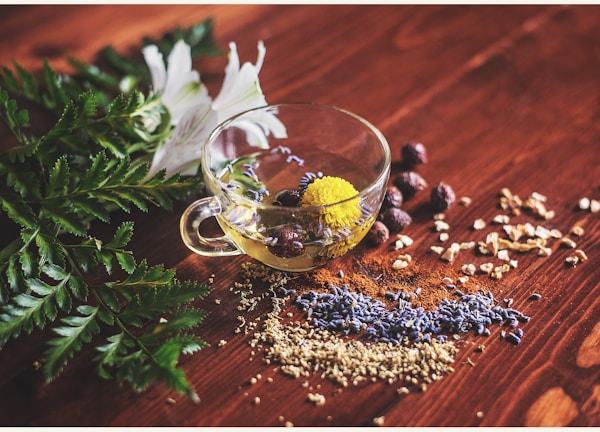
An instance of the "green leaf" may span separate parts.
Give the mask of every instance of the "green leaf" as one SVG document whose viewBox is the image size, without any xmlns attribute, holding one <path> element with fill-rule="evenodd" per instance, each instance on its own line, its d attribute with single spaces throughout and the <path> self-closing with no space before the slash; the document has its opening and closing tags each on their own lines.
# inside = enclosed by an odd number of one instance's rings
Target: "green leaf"
<svg viewBox="0 0 600 432">
<path fill-rule="evenodd" d="M 37 217 L 29 205 L 21 198 L 13 194 L 7 194 L 3 195 L 0 195 L 0 203 L 2 208 L 9 218 L 10 218 L 15 222 L 25 228 L 35 229 L 39 224 Z"/>
<path fill-rule="evenodd" d="M 68 189 L 69 183 L 69 166 L 67 161 L 65 157 L 60 157 L 56 162 L 52 168 L 50 172 L 48 187 L 46 194 L 48 198 L 64 195 Z"/>
<path fill-rule="evenodd" d="M 70 233 L 80 236 L 85 236 L 87 232 L 86 226 L 83 220 L 74 212 L 68 207 L 68 203 L 63 201 L 62 202 L 57 199 L 43 201 L 42 207 L 43 214 L 51 219 L 65 230 Z"/>
<path fill-rule="evenodd" d="M 93 216 L 104 222 L 109 222 L 110 218 L 108 210 L 104 204 L 92 194 L 86 195 L 78 195 L 71 198 L 71 202 L 76 209 L 80 212 L 84 214 L 88 214 Z"/>
<path fill-rule="evenodd" d="M 64 108 L 70 100 L 61 84 L 61 80 L 54 70 L 49 65 L 45 59 L 43 65 L 44 71 L 44 81 L 48 94 L 44 99 L 46 107 L 53 108 Z"/>
<path fill-rule="evenodd" d="M 105 152 L 100 152 L 95 155 L 93 159 L 92 163 L 90 167 L 87 171 L 84 179 L 80 185 L 80 190 L 84 191 L 88 191 L 94 189 L 98 187 L 105 181 L 106 177 L 105 178 L 107 163 L 107 158 Z"/>
<path fill-rule="evenodd" d="M 98 372 L 100 376 L 106 379 L 112 378 L 111 376 L 104 368 L 104 366 L 114 366 L 127 351 L 127 347 L 124 342 L 124 334 L 122 331 L 121 333 L 113 335 L 107 338 L 108 343 L 97 347 L 98 354 L 94 359 L 98 364 Z"/>
<path fill-rule="evenodd" d="M 167 320 L 159 322 L 150 333 L 145 334 L 141 339 L 144 344 L 153 345 L 157 344 L 162 340 L 171 337 L 180 333 L 181 331 L 191 329 L 197 326 L 203 321 L 206 316 L 206 312 L 200 309 L 189 308 L 175 310 Z"/>
<path fill-rule="evenodd" d="M 35 241 L 39 251 L 40 259 L 56 265 L 60 267 L 64 266 L 65 262 L 65 256 L 63 250 L 58 242 L 55 237 L 41 233 L 40 233 L 35 237 Z"/>
<path fill-rule="evenodd" d="M 15 69 L 16 69 L 19 76 L 22 81 L 23 88 L 24 94 L 28 99 L 35 100 L 38 94 L 38 88 L 37 83 L 33 75 L 28 72 L 18 63 L 14 62 Z"/>
<path fill-rule="evenodd" d="M 115 256 L 121 267 L 124 270 L 128 273 L 132 273 L 134 271 L 136 264 L 135 259 L 131 253 L 125 253 L 117 252 L 116 251 Z"/>
<path fill-rule="evenodd" d="M 0 163 L 0 172 L 4 172 L 6 176 L 6 181 L 7 185 L 12 187 L 23 199 L 37 200 L 41 199 L 40 188 L 40 184 L 37 173 L 23 169 L 17 169 L 11 164 L 6 164 Z"/>
<path fill-rule="evenodd" d="M 133 233 L 133 228 L 134 226 L 132 222 L 123 222 L 118 228 L 112 240 L 107 244 L 106 248 L 116 248 L 114 249 L 122 248 L 128 244 L 132 237 Z"/>
<path fill-rule="evenodd" d="M 68 281 L 68 285 L 71 291 L 76 298 L 83 301 L 87 299 L 88 293 L 88 285 L 84 279 L 74 274 L 71 274 Z"/>
<path fill-rule="evenodd" d="M 90 342 L 93 335 L 98 333 L 100 329 L 95 319 L 99 308 L 86 305 L 77 307 L 77 311 L 82 315 L 76 316 L 70 316 L 60 320 L 66 325 L 53 328 L 53 332 L 59 336 L 49 340 L 48 343 L 49 347 L 45 352 L 46 360 L 43 368 L 46 381 L 48 382 L 55 378 L 68 361 L 75 353 L 81 349 L 84 344 Z"/>
</svg>

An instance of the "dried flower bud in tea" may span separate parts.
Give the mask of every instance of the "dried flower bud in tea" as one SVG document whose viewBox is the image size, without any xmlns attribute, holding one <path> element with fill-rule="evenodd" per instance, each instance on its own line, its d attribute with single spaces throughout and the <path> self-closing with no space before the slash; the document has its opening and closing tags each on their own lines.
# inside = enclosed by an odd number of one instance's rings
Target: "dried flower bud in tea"
<svg viewBox="0 0 600 432">
<path fill-rule="evenodd" d="M 283 226 L 274 230 L 272 234 L 273 241 L 268 247 L 268 249 L 273 255 L 284 258 L 289 258 L 301 255 L 304 251 L 304 247 L 302 243 L 302 237 L 294 228 L 287 226 Z"/>
<path fill-rule="evenodd" d="M 295 189 L 286 189 L 278 193 L 273 202 L 273 205 L 278 205 L 286 207 L 294 207 L 298 206 L 300 199 L 300 194 L 299 190 Z"/>
</svg>

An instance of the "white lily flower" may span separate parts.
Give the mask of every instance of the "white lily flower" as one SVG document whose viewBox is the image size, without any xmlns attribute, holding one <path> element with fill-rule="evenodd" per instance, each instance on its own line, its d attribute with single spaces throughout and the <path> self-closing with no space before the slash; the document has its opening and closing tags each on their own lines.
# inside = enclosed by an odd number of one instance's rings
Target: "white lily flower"
<svg viewBox="0 0 600 432">
<path fill-rule="evenodd" d="M 230 42 L 229 62 L 225 70 L 225 78 L 220 92 L 213 102 L 213 109 L 217 111 L 219 123 L 242 112 L 267 105 L 266 100 L 261 88 L 258 76 L 261 69 L 266 52 L 263 42 L 259 40 L 258 47 L 258 53 L 256 64 L 246 62 L 240 68 L 240 63 L 235 42 Z M 245 122 L 239 122 L 238 126 L 246 131 L 251 144 L 263 148 L 268 147 L 266 136 L 270 133 L 279 138 L 287 137 L 285 127 L 274 114 L 266 113 L 253 116 L 251 120 L 247 117 Z"/>
<path fill-rule="evenodd" d="M 207 89 L 200 81 L 200 74 L 192 68 L 191 48 L 183 40 L 176 42 L 168 58 L 168 65 L 166 70 L 162 55 L 155 45 L 146 46 L 143 50 L 143 55 L 151 73 L 153 92 L 161 92 L 161 103 L 167 107 L 171 116 L 171 124 L 177 125 L 187 111 L 196 106 L 211 102 Z"/>
<path fill-rule="evenodd" d="M 212 102 L 204 86 L 199 81 L 199 74 L 191 69 L 191 50 L 184 42 L 178 42 L 169 56 L 169 65 L 166 71 L 161 56 L 156 47 L 148 47 L 143 51 L 153 79 L 153 89 L 164 89 L 160 100 L 171 112 L 172 117 L 178 121 L 172 121 L 175 126 L 172 134 L 155 152 L 148 176 L 153 175 L 164 168 L 167 176 L 178 173 L 194 175 L 199 165 L 202 147 L 210 134 L 221 122 L 245 111 L 268 105 L 261 89 L 258 77 L 266 51 L 263 43 L 259 41 L 257 61 L 255 65 L 247 62 L 240 67 L 236 44 L 231 41 L 229 59 L 225 72 L 225 78 L 219 95 Z M 267 136 L 271 133 L 278 138 L 286 138 L 286 129 L 274 113 L 257 113 L 239 121 L 236 125 L 245 131 L 251 145 L 263 148 L 268 148 Z M 195 93 L 188 90 L 197 89 Z"/>
</svg>

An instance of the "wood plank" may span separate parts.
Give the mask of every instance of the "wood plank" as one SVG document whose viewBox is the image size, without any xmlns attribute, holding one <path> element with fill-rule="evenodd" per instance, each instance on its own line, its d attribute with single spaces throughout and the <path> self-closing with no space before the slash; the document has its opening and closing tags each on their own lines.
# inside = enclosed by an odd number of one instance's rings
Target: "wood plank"
<svg viewBox="0 0 600 432">
<path fill-rule="evenodd" d="M 228 41 L 236 41 L 242 60 L 254 61 L 257 41 L 264 39 L 268 54 L 260 78 L 268 102 L 313 101 L 340 106 L 360 114 L 379 127 L 392 145 L 395 175 L 399 171 L 400 146 L 411 139 L 425 143 L 430 161 L 418 169 L 431 186 L 442 180 L 452 185 L 458 195 L 474 199 L 470 207 L 456 205 L 446 213 L 452 240 L 481 240 L 494 225 L 481 232 L 470 228 L 477 217 L 490 221 L 498 212 L 498 191 L 506 186 L 523 198 L 534 192 L 545 194 L 557 217 L 540 223 L 567 233 L 576 222 L 585 227 L 585 235 L 575 240 L 591 259 L 572 269 L 563 263 L 570 250 L 555 247 L 551 256 L 517 255 L 519 266 L 498 281 L 487 281 L 497 298 L 514 297 L 514 306 L 530 316 L 522 343 L 514 347 L 500 337 L 501 328 L 494 327 L 489 338 L 469 334 L 460 340 L 453 373 L 428 386 L 428 391 L 397 395 L 398 383 L 377 382 L 342 388 L 316 375 L 293 380 L 262 361 L 261 350 L 248 346 L 249 336 L 236 334 L 239 296 L 229 290 L 245 257 L 207 259 L 190 254 L 178 237 L 178 219 L 186 204 L 180 202 L 172 213 L 155 210 L 132 214 L 137 227 L 131 248 L 152 263 L 177 268 L 179 279 L 215 280 L 210 296 L 197 304 L 211 313 L 197 333 L 212 345 L 180 362 L 201 398 L 199 406 L 157 385 L 141 394 L 98 378 L 88 365 L 94 353 L 90 348 L 71 361 L 59 378 L 46 386 L 32 364 L 42 350 L 42 332 L 8 343 L 0 353 L 0 424 L 7 425 L 50 426 L 283 426 L 286 420 L 297 426 L 372 426 L 375 417 L 385 416 L 385 426 L 597 426 L 600 376 L 598 347 L 600 306 L 600 218 L 575 208 L 580 197 L 600 198 L 599 43 L 600 8 L 592 6 L 488 6 L 241 5 L 47 6 L 2 7 L 0 34 L 0 63 L 7 66 L 14 58 L 28 68 L 39 66 L 44 55 L 61 68 L 65 53 L 90 61 L 107 42 L 126 53 L 145 35 L 158 35 L 176 25 L 186 26 L 213 15 L 218 43 L 226 51 Z M 464 251 L 454 263 L 446 264 L 427 249 L 438 242 L 423 193 L 404 205 L 416 220 L 405 232 L 416 241 L 409 251 L 425 268 L 458 270 L 466 262 L 484 263 L 485 258 Z M 197 62 L 213 96 L 218 92 L 226 57 Z M 375 252 L 363 244 L 349 258 L 373 254 L 390 258 L 396 253 L 383 248 Z M 306 400 L 310 391 L 326 395 L 326 404 L 317 408 Z M 256 312 L 243 314 L 247 320 L 267 314 L 270 304 L 265 299 Z M 527 300 L 533 291 L 543 295 L 537 302 Z M 260 373 L 263 379 L 251 386 L 250 379 Z M 285 309 L 301 317 L 293 304 Z M 513 222 L 532 219 L 523 214 Z M 118 225 L 120 215 L 105 230 Z M 343 259 L 331 268 L 349 264 Z M 475 349 L 485 343 L 484 352 Z"/>
</svg>

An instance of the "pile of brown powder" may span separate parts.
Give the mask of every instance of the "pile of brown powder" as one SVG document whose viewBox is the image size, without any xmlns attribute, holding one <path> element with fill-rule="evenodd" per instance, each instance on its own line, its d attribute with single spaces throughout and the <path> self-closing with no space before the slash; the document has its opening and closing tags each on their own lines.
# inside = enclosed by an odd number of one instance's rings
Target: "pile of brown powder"
<svg viewBox="0 0 600 432">
<path fill-rule="evenodd" d="M 459 278 L 464 275 L 455 269 L 449 268 L 440 268 L 436 269 L 413 262 L 407 267 L 399 271 L 392 268 L 393 257 L 365 252 L 359 259 L 351 262 L 344 261 L 306 273 L 295 279 L 291 285 L 300 293 L 307 290 L 322 291 L 327 291 L 331 285 L 340 286 L 346 283 L 351 290 L 379 300 L 390 305 L 391 301 L 386 295 L 387 292 L 395 293 L 400 292 L 411 293 L 420 288 L 420 293 L 410 301 L 414 307 L 422 307 L 426 310 L 434 310 L 444 298 L 452 297 L 453 287 L 457 287 L 464 293 L 468 294 L 483 290 L 488 290 L 489 281 L 480 281 L 475 277 L 471 277 L 464 283 L 458 283 Z"/>
</svg>

